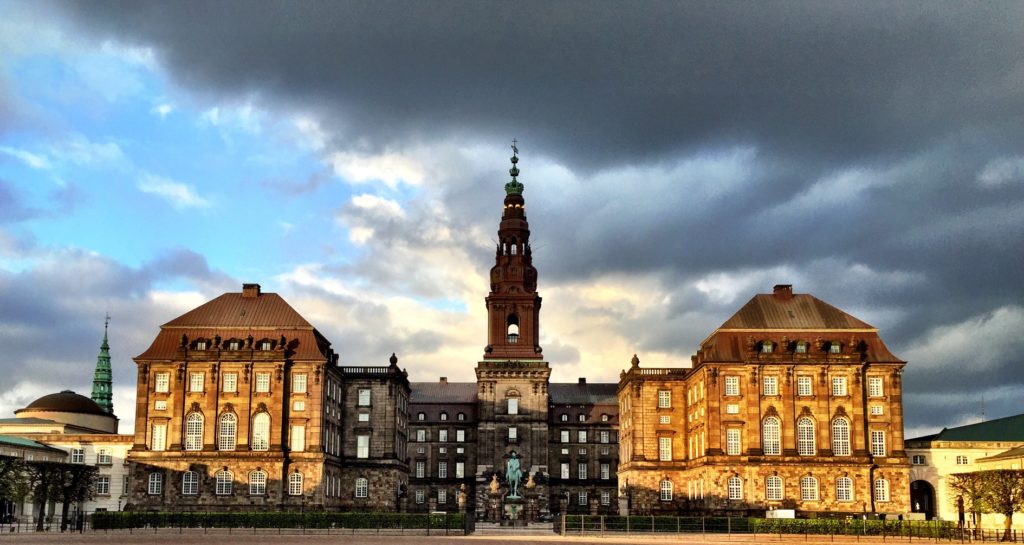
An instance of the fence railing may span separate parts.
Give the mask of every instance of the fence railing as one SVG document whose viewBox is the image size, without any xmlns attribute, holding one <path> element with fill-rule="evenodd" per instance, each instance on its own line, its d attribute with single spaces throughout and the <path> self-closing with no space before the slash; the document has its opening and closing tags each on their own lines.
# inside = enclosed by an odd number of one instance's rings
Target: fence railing
<svg viewBox="0 0 1024 545">
<path fill-rule="evenodd" d="M 555 532 L 562 535 L 671 534 L 742 534 L 790 536 L 796 535 L 805 536 L 809 535 L 863 537 L 921 540 L 970 542 L 979 541 L 1005 541 L 1024 544 L 1024 531 L 1012 529 L 1007 536 L 1004 529 L 961 527 L 954 522 L 940 521 L 910 521 L 867 519 L 860 518 L 778 519 L 735 517 L 614 516 L 586 515 L 563 515 L 555 520 Z"/>
</svg>

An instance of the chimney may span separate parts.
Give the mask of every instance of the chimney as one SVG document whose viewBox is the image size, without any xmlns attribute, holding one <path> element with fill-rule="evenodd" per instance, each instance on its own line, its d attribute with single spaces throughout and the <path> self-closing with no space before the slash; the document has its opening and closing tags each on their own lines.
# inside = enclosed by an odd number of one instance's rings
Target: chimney
<svg viewBox="0 0 1024 545">
<path fill-rule="evenodd" d="M 244 283 L 242 289 L 242 294 L 243 298 L 255 298 L 259 296 L 261 291 L 260 285 L 255 283 Z"/>
<path fill-rule="evenodd" d="M 579 377 L 578 382 L 579 385 L 585 385 L 586 383 L 586 378 L 584 377 Z"/>
<path fill-rule="evenodd" d="M 792 286 L 791 284 L 776 284 L 773 289 L 773 294 L 775 298 L 782 300 L 786 300 L 791 299 L 793 295 Z"/>
<path fill-rule="evenodd" d="M 448 377 L 440 377 L 439 382 L 441 384 L 446 384 L 448 383 L 447 378 Z"/>
</svg>

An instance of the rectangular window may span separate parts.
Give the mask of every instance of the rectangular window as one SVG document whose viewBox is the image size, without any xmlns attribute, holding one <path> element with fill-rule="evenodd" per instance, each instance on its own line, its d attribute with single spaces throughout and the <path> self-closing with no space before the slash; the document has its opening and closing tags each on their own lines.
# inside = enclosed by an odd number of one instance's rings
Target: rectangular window
<svg viewBox="0 0 1024 545">
<path fill-rule="evenodd" d="M 447 461 L 439 461 L 438 464 L 438 470 L 437 477 L 442 479 L 447 478 Z"/>
<path fill-rule="evenodd" d="M 672 457 L 672 439 L 669 437 L 659 437 L 658 441 L 659 449 L 659 461 L 671 461 Z"/>
<path fill-rule="evenodd" d="M 368 479 L 362 478 L 358 478 L 356 481 L 355 498 L 368 498 Z"/>
<path fill-rule="evenodd" d="M 808 345 L 806 342 L 799 342 L 796 344 L 795 351 L 796 353 L 803 354 L 807 353 L 807 349 Z"/>
<path fill-rule="evenodd" d="M 923 455 L 913 455 L 912 458 L 912 464 L 917 465 L 925 465 L 926 461 L 925 456 Z"/>
<path fill-rule="evenodd" d="M 729 404 L 726 406 L 726 410 L 727 414 L 739 414 L 739 405 L 737 404 Z"/>
<path fill-rule="evenodd" d="M 872 430 L 870 434 L 871 440 L 871 454 L 874 456 L 886 456 L 885 432 L 878 430 Z"/>
<path fill-rule="evenodd" d="M 967 456 L 962 455 L 958 455 L 957 457 L 956 455 L 956 465 L 968 465 L 968 460 Z"/>
<path fill-rule="evenodd" d="M 560 433 L 560 437 L 561 443 L 569 443 L 570 441 L 570 431 L 568 430 L 561 430 Z"/>
<path fill-rule="evenodd" d="M 415 501 L 417 504 L 421 504 L 425 502 L 425 494 L 424 490 L 420 489 L 415 491 Z"/>
<path fill-rule="evenodd" d="M 415 476 L 418 478 L 425 478 L 425 461 L 417 461 L 415 464 Z"/>
<path fill-rule="evenodd" d="M 272 343 L 269 341 L 262 341 L 259 346 L 259 349 L 263 351 L 268 351 L 272 349 Z"/>
<path fill-rule="evenodd" d="M 84 449 L 72 449 L 71 454 L 71 463 L 78 464 L 84 464 Z"/>
<path fill-rule="evenodd" d="M 295 374 L 292 379 L 292 383 L 293 393 L 307 393 L 307 374 Z"/>
<path fill-rule="evenodd" d="M 560 478 L 565 479 L 569 479 L 570 477 L 569 463 L 564 462 L 560 464 Z"/>
<path fill-rule="evenodd" d="M 514 415 L 519 414 L 519 398 L 509 398 L 507 406 L 509 416 L 510 415 Z"/>
<path fill-rule="evenodd" d="M 305 401 L 303 400 L 297 400 L 293 402 L 293 411 L 295 411 L 300 412 L 305 410 Z"/>
<path fill-rule="evenodd" d="M 121 496 L 127 496 L 130 491 L 130 475 L 122 475 L 122 491 Z"/>
<path fill-rule="evenodd" d="M 237 392 L 237 373 L 225 373 L 223 376 L 223 391 L 226 393 L 233 393 Z"/>
<path fill-rule="evenodd" d="M 158 473 L 150 473 L 148 481 L 148 495 L 158 495 L 162 494 L 162 474 Z"/>
<path fill-rule="evenodd" d="M 774 345 L 770 342 L 765 342 L 763 343 L 761 348 L 762 348 L 761 352 L 767 354 L 769 354 L 773 352 Z"/>
<path fill-rule="evenodd" d="M 509 428 L 508 429 L 508 439 L 511 441 L 515 441 L 517 438 L 517 433 L 518 431 L 516 427 L 511 427 Z"/>
<path fill-rule="evenodd" d="M 447 491 L 445 490 L 438 490 L 437 493 L 437 502 L 440 504 L 445 504 L 447 500 Z"/>
<path fill-rule="evenodd" d="M 96 495 L 110 495 L 110 476 L 106 475 L 99 475 L 96 479 Z"/>
<path fill-rule="evenodd" d="M 167 408 L 167 401 L 165 400 L 159 400 L 155 401 L 155 410 L 160 411 L 165 411 Z"/>
<path fill-rule="evenodd" d="M 874 405 L 870 406 L 870 414 L 874 416 L 878 416 L 883 415 L 884 410 L 882 405 Z"/>
<path fill-rule="evenodd" d="M 182 476 L 182 495 L 194 495 L 198 494 L 198 473 L 194 471 L 185 471 Z"/>
<path fill-rule="evenodd" d="M 154 424 L 152 428 L 151 446 L 151 450 L 156 451 L 162 451 L 166 450 L 166 424 Z"/>
<path fill-rule="evenodd" d="M 670 390 L 658 390 L 658 408 L 671 408 L 671 394 Z"/>
<path fill-rule="evenodd" d="M 425 442 L 426 440 L 426 431 L 423 429 L 417 429 L 416 432 L 416 441 L 419 442 Z"/>
<path fill-rule="evenodd" d="M 845 477 L 841 477 L 836 482 L 836 497 L 837 501 L 848 502 L 853 500 L 852 487 L 852 479 Z"/>
<path fill-rule="evenodd" d="M 602 463 L 600 466 L 600 478 L 604 480 L 610 479 L 610 464 Z"/>
<path fill-rule="evenodd" d="M 441 442 L 447 442 L 448 440 L 448 430 L 446 429 L 442 429 L 438 431 L 438 441 Z"/>
<path fill-rule="evenodd" d="M 579 463 L 578 466 L 578 478 L 581 479 L 587 479 L 587 464 L 585 463 Z"/>
<path fill-rule="evenodd" d="M 255 391 L 258 393 L 268 393 L 270 390 L 270 380 L 271 376 L 270 373 L 256 373 L 256 386 Z"/>
<path fill-rule="evenodd" d="M 97 465 L 111 465 L 112 459 L 109 449 L 99 449 L 97 456 Z"/>
<path fill-rule="evenodd" d="M 662 415 L 660 416 L 659 417 L 659 424 L 666 425 L 671 423 L 671 417 L 668 415 Z"/>
<path fill-rule="evenodd" d="M 604 444 L 608 444 L 610 441 L 610 432 L 606 431 L 600 431 L 599 434 L 600 439 L 600 443 Z"/>
<path fill-rule="evenodd" d="M 371 405 L 371 389 L 367 388 L 362 388 L 358 390 L 358 406 L 367 407 Z"/>
<path fill-rule="evenodd" d="M 169 392 L 169 373 L 164 372 L 160 373 L 155 373 L 155 392 L 161 393 L 165 393 Z"/>
<path fill-rule="evenodd" d="M 763 396 L 774 396 L 778 395 L 778 378 L 774 376 L 767 376 L 763 378 Z"/>
<path fill-rule="evenodd" d="M 456 442 L 460 442 L 460 443 L 465 441 L 465 430 L 460 429 L 456 429 Z"/>
<path fill-rule="evenodd" d="M 727 431 L 727 450 L 726 455 L 740 455 L 741 451 L 741 430 L 737 428 L 729 428 Z"/>
<path fill-rule="evenodd" d="M 465 477 L 465 462 L 456 462 L 455 469 L 455 478 L 461 479 Z"/>
<path fill-rule="evenodd" d="M 189 391 L 194 393 L 203 391 L 204 383 L 204 373 L 198 372 L 194 372 L 190 374 Z"/>
<path fill-rule="evenodd" d="M 739 396 L 739 377 L 733 376 L 726 376 L 725 379 L 725 396 Z"/>
<path fill-rule="evenodd" d="M 578 494 L 578 505 L 584 506 L 588 504 L 587 503 L 588 493 L 584 491 L 580 491 Z"/>
<path fill-rule="evenodd" d="M 611 504 L 610 503 L 611 496 L 610 492 L 604 491 L 602 491 L 600 496 L 601 500 L 601 504 L 606 506 Z"/>
<path fill-rule="evenodd" d="M 808 376 L 798 376 L 797 380 L 798 392 L 798 396 L 812 396 L 812 377 Z"/>
<path fill-rule="evenodd" d="M 832 342 L 829 346 L 829 353 L 836 354 L 842 353 L 841 352 L 841 344 L 837 342 Z"/>
<path fill-rule="evenodd" d="M 838 397 L 847 396 L 847 382 L 846 377 L 832 377 L 832 395 Z"/>
<path fill-rule="evenodd" d="M 370 439 L 370 435 L 357 435 L 357 458 L 365 459 L 369 457 Z"/>
<path fill-rule="evenodd" d="M 291 429 L 291 451 L 296 452 L 300 452 L 305 450 L 305 425 L 293 425 Z"/>
<path fill-rule="evenodd" d="M 587 449 L 583 448 L 582 448 L 578 450 L 579 454 L 585 456 L 587 453 Z"/>
<path fill-rule="evenodd" d="M 580 430 L 577 432 L 578 438 L 577 436 L 578 441 L 576 442 L 581 443 L 586 443 L 587 441 L 587 431 L 585 430 Z"/>
</svg>

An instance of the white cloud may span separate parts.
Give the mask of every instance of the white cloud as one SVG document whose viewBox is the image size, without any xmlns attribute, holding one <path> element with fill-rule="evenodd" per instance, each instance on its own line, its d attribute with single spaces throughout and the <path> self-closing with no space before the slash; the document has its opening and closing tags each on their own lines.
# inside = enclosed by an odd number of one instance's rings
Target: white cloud
<svg viewBox="0 0 1024 545">
<path fill-rule="evenodd" d="M 1020 336 L 1024 328 L 1024 306 L 1005 306 L 985 314 L 972 317 L 959 323 L 941 326 L 932 329 L 904 352 L 904 358 L 916 366 L 954 371 L 961 368 L 969 361 L 972 372 L 981 373 L 1011 359 L 1024 348 L 1024 339 Z"/>
<path fill-rule="evenodd" d="M 338 151 L 329 155 L 328 161 L 336 175 L 350 183 L 359 183 L 380 182 L 393 189 L 401 183 L 408 185 L 420 185 L 425 178 L 424 166 L 411 156 L 392 152 L 370 155 L 347 151 Z"/>
<path fill-rule="evenodd" d="M 26 150 L 4 146 L 0 146 L 0 152 L 13 157 L 21 161 L 31 168 L 38 169 L 50 169 L 51 165 L 46 156 L 30 152 Z"/>
<path fill-rule="evenodd" d="M 989 162 L 977 176 L 977 183 L 983 187 L 990 188 L 1000 187 L 1012 183 L 1017 183 L 1024 182 L 1024 156 L 1016 156 L 996 159 Z"/>
<path fill-rule="evenodd" d="M 94 142 L 81 135 L 76 135 L 52 150 L 53 155 L 79 165 L 87 165 L 110 164 L 124 160 L 125 156 L 119 144 L 113 141 L 105 142 Z"/>
<path fill-rule="evenodd" d="M 313 151 L 320 151 L 324 149 L 329 136 L 327 132 L 323 129 L 318 121 L 310 117 L 304 116 L 298 116 L 293 121 L 293 125 L 298 131 L 301 138 L 301 144 L 305 147 Z"/>
<path fill-rule="evenodd" d="M 263 124 L 267 116 L 266 112 L 256 107 L 252 99 L 241 103 L 230 105 L 220 105 L 209 108 L 200 115 L 200 122 L 221 129 L 223 136 L 227 137 L 226 130 L 239 130 L 251 134 L 260 134 L 263 128 Z"/>
<path fill-rule="evenodd" d="M 151 108 L 151 113 L 158 115 L 161 119 L 165 119 L 175 108 L 173 104 L 169 103 L 161 103 Z"/>
<path fill-rule="evenodd" d="M 142 177 L 137 186 L 140 191 L 161 197 L 177 209 L 190 208 L 205 208 L 211 205 L 210 201 L 196 193 L 193 187 L 187 184 L 170 179 L 150 174 L 146 174 Z"/>
</svg>

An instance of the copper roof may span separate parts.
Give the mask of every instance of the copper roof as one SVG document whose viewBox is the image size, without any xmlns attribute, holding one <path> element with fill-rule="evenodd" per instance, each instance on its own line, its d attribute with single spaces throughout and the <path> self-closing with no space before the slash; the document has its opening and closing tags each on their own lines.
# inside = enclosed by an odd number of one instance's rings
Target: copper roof
<svg viewBox="0 0 1024 545">
<path fill-rule="evenodd" d="M 906 441 L 976 441 L 1009 442 L 1024 441 L 1024 414 L 1020 414 L 987 421 L 950 428 L 945 428 L 937 434 L 910 439 Z"/>
<path fill-rule="evenodd" d="M 788 297 L 783 297 L 772 294 L 757 294 L 721 326 L 719 329 L 805 329 L 809 330 L 856 329 L 876 329 L 869 324 L 809 294 L 794 294 Z"/>
<path fill-rule="evenodd" d="M 114 417 L 99 406 L 96 402 L 89 398 L 69 390 L 57 393 L 46 395 L 34 401 L 24 408 L 17 410 L 15 414 L 25 411 L 39 411 L 90 414 Z"/>
</svg>

